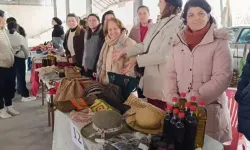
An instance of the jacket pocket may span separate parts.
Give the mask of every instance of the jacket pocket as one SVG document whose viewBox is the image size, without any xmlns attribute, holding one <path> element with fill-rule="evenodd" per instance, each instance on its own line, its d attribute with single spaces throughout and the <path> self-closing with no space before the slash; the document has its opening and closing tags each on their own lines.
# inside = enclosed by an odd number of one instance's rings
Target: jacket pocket
<svg viewBox="0 0 250 150">
<path fill-rule="evenodd" d="M 207 120 L 206 131 L 212 133 L 219 134 L 220 131 L 225 130 L 229 130 L 229 123 L 230 123 L 228 114 L 226 114 L 224 109 L 223 108 L 221 104 L 217 103 L 213 103 L 211 104 L 210 104 L 206 107 L 207 111 Z"/>
</svg>

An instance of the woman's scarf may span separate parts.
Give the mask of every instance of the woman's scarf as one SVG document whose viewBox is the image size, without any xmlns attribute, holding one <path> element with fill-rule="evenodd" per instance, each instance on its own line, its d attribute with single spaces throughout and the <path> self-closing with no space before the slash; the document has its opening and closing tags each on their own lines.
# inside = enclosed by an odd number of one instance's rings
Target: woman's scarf
<svg viewBox="0 0 250 150">
<path fill-rule="evenodd" d="M 123 31 L 120 37 L 115 39 L 109 39 L 111 38 L 107 35 L 105 39 L 105 42 L 101 50 L 97 65 L 97 78 L 99 81 L 100 82 L 105 84 L 109 81 L 105 81 L 107 73 L 108 72 L 109 72 L 113 61 L 112 60 L 112 56 L 111 58 L 107 58 L 107 55 L 110 50 L 115 50 L 115 49 L 123 47 L 123 45 L 125 42 L 127 38 L 126 31 Z"/>
</svg>

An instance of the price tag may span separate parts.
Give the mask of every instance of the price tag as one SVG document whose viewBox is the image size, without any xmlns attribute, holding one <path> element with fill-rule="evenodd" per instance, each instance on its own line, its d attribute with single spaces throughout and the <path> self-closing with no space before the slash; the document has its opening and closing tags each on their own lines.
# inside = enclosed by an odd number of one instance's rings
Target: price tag
<svg viewBox="0 0 250 150">
<path fill-rule="evenodd" d="M 78 127 L 75 126 L 73 122 L 71 122 L 71 132 L 72 140 L 80 149 L 81 150 L 85 150 L 84 145 L 84 143 L 80 132 L 78 128 Z"/>
</svg>

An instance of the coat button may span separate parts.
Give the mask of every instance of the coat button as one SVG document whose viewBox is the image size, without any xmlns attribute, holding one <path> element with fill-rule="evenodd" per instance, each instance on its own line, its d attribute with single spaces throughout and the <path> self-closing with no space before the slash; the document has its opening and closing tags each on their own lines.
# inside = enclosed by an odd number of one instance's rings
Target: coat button
<svg viewBox="0 0 250 150">
<path fill-rule="evenodd" d="M 183 49 L 180 51 L 185 51 Z"/>
<path fill-rule="evenodd" d="M 189 70 L 192 71 L 192 69 Z"/>
</svg>

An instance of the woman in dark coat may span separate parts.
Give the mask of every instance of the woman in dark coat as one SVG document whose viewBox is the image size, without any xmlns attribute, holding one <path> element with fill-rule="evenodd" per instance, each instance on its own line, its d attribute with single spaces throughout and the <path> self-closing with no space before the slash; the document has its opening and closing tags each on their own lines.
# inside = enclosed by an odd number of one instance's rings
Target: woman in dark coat
<svg viewBox="0 0 250 150">
<path fill-rule="evenodd" d="M 67 24 L 70 29 L 67 31 L 65 36 L 64 43 L 63 43 L 65 51 L 68 61 L 74 65 L 78 66 L 78 67 L 82 68 L 82 63 L 84 50 L 85 46 L 84 42 L 85 38 L 85 30 L 81 28 L 78 24 L 77 20 L 77 16 L 74 14 L 68 14 L 67 17 Z"/>
<path fill-rule="evenodd" d="M 89 27 L 87 30 L 87 36 L 85 45 L 85 49 L 83 59 L 83 64 L 85 72 L 85 76 L 90 77 L 92 77 L 94 71 L 95 73 L 96 71 L 96 67 L 100 52 L 104 42 L 104 38 L 103 27 L 101 23 L 100 25 L 100 20 L 98 16 L 95 14 L 90 14 L 87 19 L 88 19 L 88 23 Z"/>
<path fill-rule="evenodd" d="M 64 50 L 63 49 L 64 33 L 63 27 L 62 26 L 62 22 L 59 18 L 55 17 L 52 20 L 52 25 L 54 25 L 54 29 L 52 33 L 52 39 L 53 47 L 59 50 L 60 51 Z"/>
<path fill-rule="evenodd" d="M 250 141 L 250 129 L 249 131 L 250 123 L 250 83 L 250 53 L 248 53 L 248 54 L 245 66 L 243 68 L 241 76 L 239 79 L 238 84 L 236 95 L 235 94 L 235 99 L 238 103 L 238 131 L 244 134 L 246 138 Z"/>
</svg>

